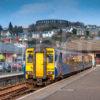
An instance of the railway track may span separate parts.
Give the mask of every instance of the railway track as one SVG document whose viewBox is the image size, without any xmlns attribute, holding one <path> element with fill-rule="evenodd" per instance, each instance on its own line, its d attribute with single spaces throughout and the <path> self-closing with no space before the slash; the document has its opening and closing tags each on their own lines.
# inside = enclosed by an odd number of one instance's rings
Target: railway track
<svg viewBox="0 0 100 100">
<path fill-rule="evenodd" d="M 44 87 L 44 85 L 42 86 L 34 86 L 31 81 L 30 79 L 30 81 L 26 81 L 21 83 L 16 83 L 18 84 L 8 86 L 3 88 L 4 87 L 0 88 L 0 100 L 14 100 L 22 96 L 33 92 Z M 50 84 L 52 84 L 51 82 Z M 49 85 L 49 84 L 48 83 L 48 85 Z"/>
<path fill-rule="evenodd" d="M 17 84 L 18 83 L 24 82 L 25 79 L 23 73 L 17 73 L 13 74 L 15 73 L 11 74 L 9 73 L 10 74 L 1 75 L 0 78 L 0 89 L 8 86 Z"/>
<path fill-rule="evenodd" d="M 4 88 L 0 89 L 0 100 L 13 100 L 19 97 L 28 93 L 30 93 L 38 89 L 34 88 L 34 89 L 29 87 L 29 86 L 25 81 L 24 83 L 20 83 L 15 85 Z"/>
</svg>

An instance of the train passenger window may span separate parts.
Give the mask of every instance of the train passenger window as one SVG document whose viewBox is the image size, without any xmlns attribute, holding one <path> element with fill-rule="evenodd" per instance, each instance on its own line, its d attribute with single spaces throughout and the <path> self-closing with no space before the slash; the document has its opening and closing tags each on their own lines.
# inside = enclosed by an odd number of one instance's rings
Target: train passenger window
<svg viewBox="0 0 100 100">
<path fill-rule="evenodd" d="M 27 63 L 32 63 L 33 61 L 33 55 L 31 54 L 29 54 L 27 58 Z"/>
<path fill-rule="evenodd" d="M 55 54 L 55 61 L 57 61 L 58 56 L 59 55 Z"/>
<path fill-rule="evenodd" d="M 48 54 L 47 57 L 48 64 L 49 63 L 53 63 L 53 55 L 52 54 Z"/>
<path fill-rule="evenodd" d="M 62 53 L 60 53 L 59 58 L 59 62 L 62 62 Z"/>
<path fill-rule="evenodd" d="M 100 54 L 96 54 L 96 58 L 100 58 Z"/>
</svg>

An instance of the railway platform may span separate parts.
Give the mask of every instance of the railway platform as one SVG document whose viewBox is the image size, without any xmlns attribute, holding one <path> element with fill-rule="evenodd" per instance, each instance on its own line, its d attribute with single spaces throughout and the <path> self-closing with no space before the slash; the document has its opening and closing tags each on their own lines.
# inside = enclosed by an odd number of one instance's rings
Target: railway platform
<svg viewBox="0 0 100 100">
<path fill-rule="evenodd" d="M 6 86 L 15 84 L 24 80 L 24 73 L 22 72 L 14 72 L 12 73 L 5 73 L 0 75 L 0 89 L 2 87 L 6 87 Z"/>
<path fill-rule="evenodd" d="M 46 87 L 36 91 L 32 93 L 18 99 L 16 100 L 100 100 L 100 66 L 96 67 L 95 67 L 82 72 L 65 79 L 64 79 L 60 81 L 50 85 Z"/>
<path fill-rule="evenodd" d="M 0 75 L 0 79 L 5 78 L 16 76 L 19 76 L 25 74 L 22 72 L 15 72 L 11 73 L 7 73 L 3 74 Z"/>
</svg>

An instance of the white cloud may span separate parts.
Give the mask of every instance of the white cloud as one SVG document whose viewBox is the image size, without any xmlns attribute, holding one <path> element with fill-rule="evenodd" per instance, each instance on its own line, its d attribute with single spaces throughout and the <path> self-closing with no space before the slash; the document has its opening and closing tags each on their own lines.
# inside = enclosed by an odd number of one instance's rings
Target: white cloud
<svg viewBox="0 0 100 100">
<path fill-rule="evenodd" d="M 39 19 L 45 19 L 52 18 L 50 19 L 55 18 L 62 19 L 66 17 L 67 20 L 67 16 L 73 14 L 71 13 L 77 14 L 79 11 L 78 6 L 78 2 L 77 2 L 74 0 L 51 0 L 47 2 L 41 2 L 43 3 L 38 2 L 36 3 L 26 4 L 21 7 L 20 8 L 20 9 L 15 12 L 11 15 L 11 20 L 12 18 L 14 22 L 15 21 L 21 19 L 19 23 L 23 23 L 24 25 L 28 23 L 31 23 L 29 24 L 34 23 L 31 21 L 35 20 L 35 21 Z M 27 23 L 24 22 L 26 21 Z"/>
<path fill-rule="evenodd" d="M 26 16 L 32 14 L 30 15 L 34 15 L 47 12 L 51 9 L 48 7 L 51 7 L 47 4 L 49 3 L 34 3 L 36 4 L 32 3 L 34 4 L 28 4 L 24 5 L 16 12 L 11 15 L 19 17 L 17 16 Z"/>
<path fill-rule="evenodd" d="M 36 15 L 34 14 L 46 13 L 44 14 L 51 12 L 52 12 L 53 15 L 54 11 L 56 14 L 56 12 L 60 14 L 62 12 L 68 13 L 66 12 L 69 11 L 67 12 L 71 11 L 69 12 L 74 12 L 78 10 L 77 8 L 78 4 L 79 3 L 74 0 L 51 0 L 51 1 L 39 3 L 38 1 L 38 3 L 26 4 L 21 7 L 18 11 L 12 14 L 14 16 L 18 16 L 23 15 L 21 16 L 25 15 L 32 14 Z"/>
</svg>

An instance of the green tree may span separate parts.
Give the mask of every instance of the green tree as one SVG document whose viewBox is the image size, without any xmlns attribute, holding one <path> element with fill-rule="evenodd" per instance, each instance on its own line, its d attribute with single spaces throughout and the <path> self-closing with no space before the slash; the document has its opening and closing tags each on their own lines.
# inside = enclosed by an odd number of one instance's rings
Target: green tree
<svg viewBox="0 0 100 100">
<path fill-rule="evenodd" d="M 100 30 L 98 33 L 98 37 L 100 37 Z"/>
<path fill-rule="evenodd" d="M 33 24 L 29 25 L 28 29 L 29 27 L 29 32 L 34 32 L 35 30 L 35 26 L 36 25 Z"/>
<path fill-rule="evenodd" d="M 13 29 L 13 33 L 17 35 L 18 37 L 18 33 L 23 33 L 23 27 L 21 26 L 15 26 Z"/>
<path fill-rule="evenodd" d="M 3 29 L 1 25 L 0 26 L 0 41 L 2 37 L 1 35 L 1 32 Z"/>
<path fill-rule="evenodd" d="M 21 26 L 20 25 L 17 29 L 18 33 L 23 33 L 23 27 Z"/>
<path fill-rule="evenodd" d="M 90 31 L 87 30 L 85 35 L 86 37 L 86 38 L 90 36 Z"/>
<path fill-rule="evenodd" d="M 1 25 L 0 24 L 0 33 L 3 29 Z"/>
<path fill-rule="evenodd" d="M 77 29 L 73 28 L 72 33 L 73 35 L 77 35 Z"/>
<path fill-rule="evenodd" d="M 14 26 L 13 31 L 16 35 L 18 33 L 17 28 L 17 26 Z"/>
<path fill-rule="evenodd" d="M 8 28 L 9 32 L 13 33 L 13 26 L 11 22 L 10 21 L 9 26 Z"/>
</svg>

